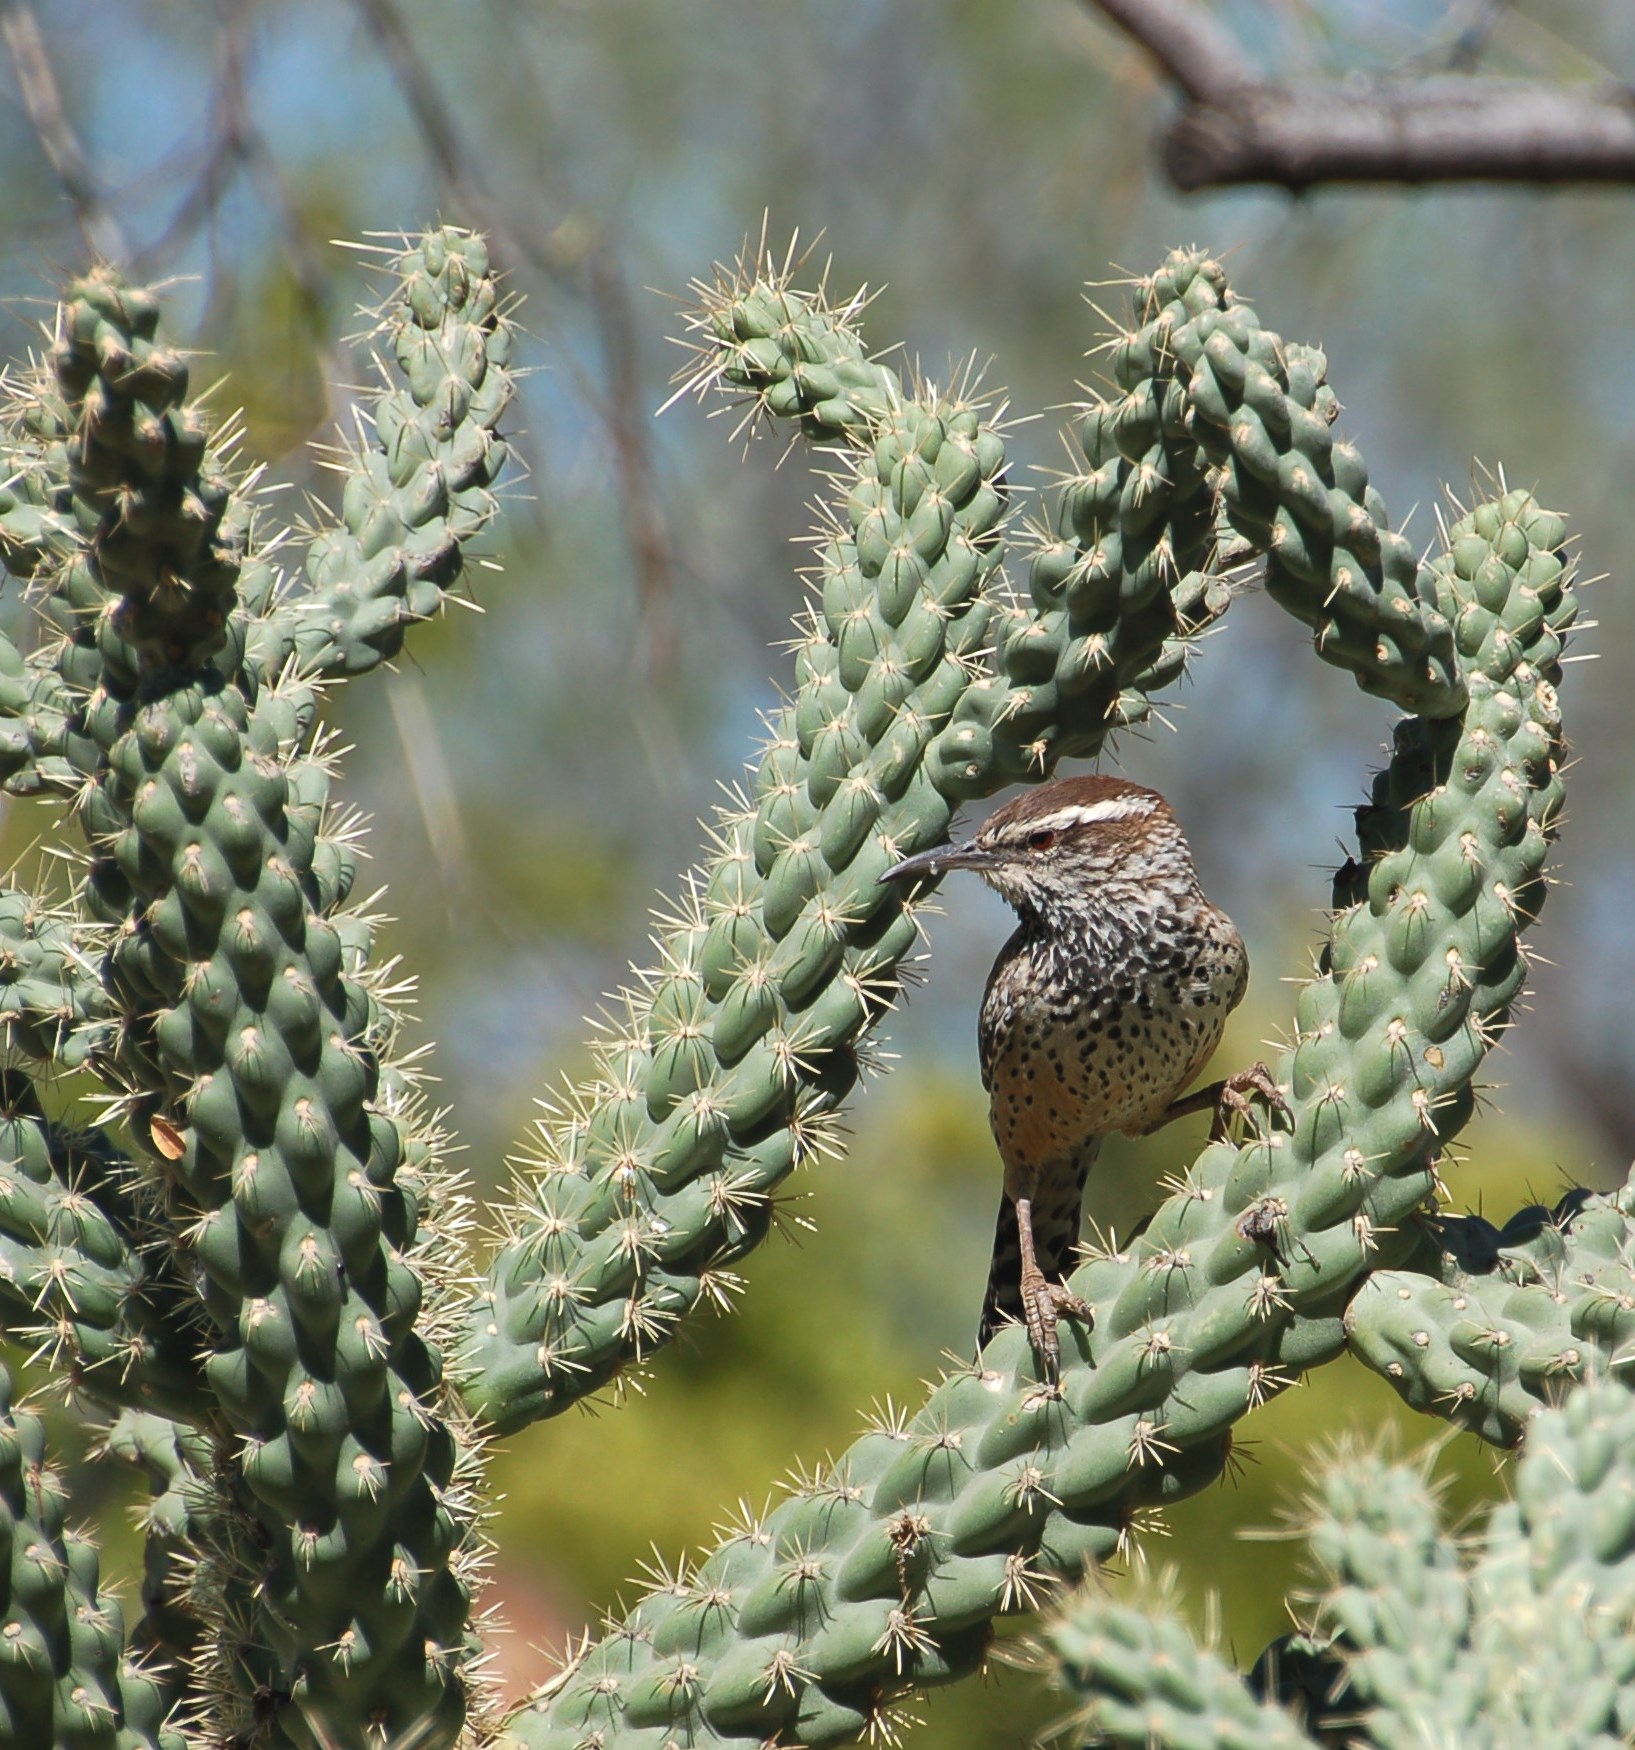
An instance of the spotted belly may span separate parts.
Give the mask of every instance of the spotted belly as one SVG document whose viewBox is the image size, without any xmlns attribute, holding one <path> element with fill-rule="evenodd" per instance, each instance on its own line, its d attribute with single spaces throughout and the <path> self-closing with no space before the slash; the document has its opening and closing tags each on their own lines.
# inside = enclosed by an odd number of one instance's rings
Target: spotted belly
<svg viewBox="0 0 1635 1750">
<path fill-rule="evenodd" d="M 989 1091 L 991 1118 L 1012 1195 L 1027 1195 L 1027 1183 L 1042 1165 L 1073 1159 L 1089 1138 L 1115 1132 L 1140 1135 L 1154 1125 L 1171 1102 L 1196 1079 L 1219 1044 L 1227 1016 L 1241 995 L 1247 973 L 1238 956 L 1206 954 L 1148 980 L 1102 989 L 1078 1002 L 1041 1001 L 1037 970 L 1020 961 L 996 968 L 983 1011 L 984 1079 Z"/>
</svg>

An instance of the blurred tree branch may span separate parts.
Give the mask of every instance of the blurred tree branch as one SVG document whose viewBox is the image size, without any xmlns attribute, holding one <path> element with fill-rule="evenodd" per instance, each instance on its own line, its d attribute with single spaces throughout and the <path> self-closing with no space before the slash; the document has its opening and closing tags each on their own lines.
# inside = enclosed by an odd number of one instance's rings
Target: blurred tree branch
<svg viewBox="0 0 1635 1750">
<path fill-rule="evenodd" d="M 1295 190 L 1332 182 L 1494 181 L 1627 183 L 1635 180 L 1635 90 L 1622 82 L 1571 83 L 1455 72 L 1277 79 L 1264 77 L 1199 0 L 1091 0 L 1092 6 L 1142 48 L 1185 101 L 1161 137 L 1161 159 L 1168 177 L 1182 190 L 1264 182 Z M 1454 64 L 1470 63 L 1470 38 L 1480 49 L 1490 19 L 1456 38 Z"/>
<path fill-rule="evenodd" d="M 448 201 L 450 213 L 490 234 L 501 256 L 582 297 L 597 329 L 603 355 L 602 382 L 581 384 L 601 423 L 612 460 L 638 605 L 637 661 L 647 679 L 656 679 L 672 665 L 675 640 L 671 546 L 653 466 L 629 290 L 614 240 L 603 227 L 565 226 L 542 212 L 516 213 L 492 194 L 479 162 L 472 157 L 398 0 L 353 0 L 354 8 L 388 68 Z M 327 270 L 275 152 L 256 120 L 248 71 L 257 0 L 229 0 L 218 8 L 214 71 L 205 139 L 175 206 L 159 234 L 134 248 L 117 223 L 71 121 L 40 24 L 28 0 L 0 0 L 0 37 L 13 63 L 20 100 L 66 200 L 88 255 L 117 261 L 148 277 L 209 226 L 241 176 L 252 182 L 276 219 L 289 272 L 302 297 L 314 311 L 322 309 Z M 341 380 L 339 359 L 327 353 L 318 362 L 331 391 Z"/>
<path fill-rule="evenodd" d="M 537 219 L 519 224 L 490 196 L 396 0 L 352 0 L 389 67 L 451 199 L 466 221 L 484 229 L 511 260 L 526 260 L 551 281 L 572 283 L 578 270 L 584 275 L 583 293 L 597 328 L 606 370 L 605 392 L 591 396 L 603 423 L 617 476 L 626 543 L 633 569 L 640 614 L 639 663 L 647 679 L 655 679 L 668 668 L 673 651 L 673 585 L 669 540 L 652 467 L 646 410 L 640 403 L 641 373 L 634 358 L 637 342 L 625 280 L 611 238 L 594 234 L 576 261 L 555 242 L 556 227 Z"/>
<path fill-rule="evenodd" d="M 32 6 L 21 0 L 13 0 L 0 11 L 0 32 L 15 70 L 22 105 L 69 204 L 86 246 L 93 253 L 120 260 L 126 253 L 124 240 L 95 183 L 84 148 L 68 119 L 60 88 Z"/>
</svg>

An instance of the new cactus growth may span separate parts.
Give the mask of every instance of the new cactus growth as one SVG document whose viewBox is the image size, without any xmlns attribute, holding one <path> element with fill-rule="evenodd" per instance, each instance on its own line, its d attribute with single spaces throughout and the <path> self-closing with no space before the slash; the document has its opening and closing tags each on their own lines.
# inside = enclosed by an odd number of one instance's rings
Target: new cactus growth
<svg viewBox="0 0 1635 1750">
<path fill-rule="evenodd" d="M 1440 1165 L 1519 988 L 1562 793 L 1558 658 L 1574 609 L 1560 519 L 1511 490 L 1457 515 L 1428 563 L 1393 532 L 1356 449 L 1337 439 L 1323 355 L 1267 331 L 1203 252 L 1178 252 L 1135 288 L 1131 326 L 1111 346 L 1113 392 L 1077 422 L 1083 469 L 1062 485 L 1020 599 L 1003 575 L 1010 509 L 1004 438 L 980 399 L 901 379 L 863 348 L 857 316 L 756 262 L 703 288 L 690 383 L 821 444 L 836 474 L 791 687 L 739 802 L 723 810 L 612 1030 L 534 1141 L 480 1272 L 372 960 L 350 828 L 331 808 L 320 687 L 377 668 L 459 585 L 505 464 L 511 330 L 481 240 L 448 227 L 403 245 L 379 321 L 395 374 L 378 389 L 333 522 L 308 539 L 301 579 L 196 403 L 152 298 L 102 269 L 69 288 L 43 363 L 15 380 L 0 546 L 50 631 L 26 654 L 0 642 L 0 771 L 10 792 L 58 806 L 82 861 L 71 893 L 0 892 L 0 1312 L 150 1483 L 143 1616 L 125 1645 L 89 1558 L 38 1502 L 39 1424 L 13 1410 L 12 1582 L 0 1635 L 1 1743 L 634 1747 L 699 1741 L 836 1745 L 878 1729 L 901 1693 L 978 1669 L 1000 1616 L 1025 1611 L 1130 1539 L 1137 1514 L 1213 1482 L 1247 1413 L 1348 1344 L 1416 1405 L 1514 1445 L 1547 1403 L 1616 1357 L 1633 1316 L 1624 1198 L 1577 1199 L 1495 1229 L 1432 1212 Z M 656 1359 L 687 1316 L 732 1299 L 784 1179 L 825 1147 L 919 937 L 915 910 L 879 874 L 945 837 L 960 805 L 1088 757 L 1148 714 L 1231 599 L 1227 568 L 1253 560 L 1326 658 L 1405 712 L 1334 887 L 1331 933 L 1277 1073 L 1289 1110 L 1203 1151 L 1128 1250 L 1090 1258 L 1072 1282 L 1096 1312 L 1045 1384 L 1019 1330 L 661 1586 L 505 1719 L 475 1685 L 474 1530 L 487 1434 L 515 1434 Z M 1106 1698 L 1192 1656 L 1171 1625 L 1107 1617 L 1126 1677 L 1057 1642 Z M 1299 1742 L 1299 1729 L 1198 1654 L 1192 1679 L 1243 1741 Z M 116 1096 L 108 1113 L 47 1116 L 35 1080 L 73 1067 Z M 1380 1708 L 1362 1633 L 1342 1612 L 1349 1684 Z M 1599 1386 L 1566 1414 L 1617 1416 Z"/>
</svg>

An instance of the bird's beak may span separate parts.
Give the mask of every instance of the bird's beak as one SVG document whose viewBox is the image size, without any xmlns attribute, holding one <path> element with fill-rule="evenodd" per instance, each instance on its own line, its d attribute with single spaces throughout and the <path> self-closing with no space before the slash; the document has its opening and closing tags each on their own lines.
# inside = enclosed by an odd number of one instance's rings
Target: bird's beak
<svg viewBox="0 0 1635 1750">
<path fill-rule="evenodd" d="M 962 869 L 984 870 L 997 861 L 993 853 L 980 847 L 974 841 L 958 846 L 941 846 L 922 852 L 903 861 L 884 872 L 878 879 L 879 884 L 905 879 L 938 879 L 948 871 Z"/>
</svg>

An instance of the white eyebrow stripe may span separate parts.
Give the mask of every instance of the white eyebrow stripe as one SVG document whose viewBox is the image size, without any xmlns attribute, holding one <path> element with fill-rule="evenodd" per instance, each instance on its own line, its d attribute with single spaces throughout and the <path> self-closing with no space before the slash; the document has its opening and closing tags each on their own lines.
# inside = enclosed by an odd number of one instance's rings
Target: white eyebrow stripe
<svg viewBox="0 0 1635 1750">
<path fill-rule="evenodd" d="M 1026 832 L 1061 831 L 1088 824 L 1132 818 L 1152 814 L 1157 806 L 1157 797 L 1137 793 L 1128 795 L 1107 797 L 1089 803 L 1070 806 L 1025 822 Z"/>
</svg>

